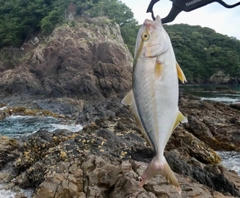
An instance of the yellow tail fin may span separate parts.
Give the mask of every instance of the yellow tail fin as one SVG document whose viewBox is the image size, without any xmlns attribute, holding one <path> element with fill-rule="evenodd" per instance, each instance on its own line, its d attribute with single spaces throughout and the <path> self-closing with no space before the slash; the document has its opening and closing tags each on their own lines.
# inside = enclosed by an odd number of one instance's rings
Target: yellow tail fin
<svg viewBox="0 0 240 198">
<path fill-rule="evenodd" d="M 164 156 L 162 156 L 160 160 L 156 157 L 154 157 L 141 177 L 141 181 L 139 185 L 141 187 L 143 186 L 145 182 L 149 180 L 153 177 L 157 175 L 159 173 L 164 176 L 169 183 L 172 184 L 178 193 L 181 194 L 181 189 L 177 179 L 174 173 L 171 169 L 166 160 Z"/>
</svg>

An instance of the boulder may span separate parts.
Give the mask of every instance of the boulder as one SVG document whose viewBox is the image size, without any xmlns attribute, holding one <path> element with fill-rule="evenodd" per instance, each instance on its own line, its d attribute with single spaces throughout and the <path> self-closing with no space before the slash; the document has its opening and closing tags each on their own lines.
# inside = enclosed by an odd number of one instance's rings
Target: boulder
<svg viewBox="0 0 240 198">
<path fill-rule="evenodd" d="M 227 74 L 226 75 L 223 71 L 219 71 L 215 73 L 209 78 L 209 82 L 215 84 L 226 84 L 230 82 L 231 80 L 230 76 Z"/>
<path fill-rule="evenodd" d="M 200 99 L 196 100 L 192 100 L 189 96 L 185 95 L 180 98 L 180 108 L 184 115 L 188 117 L 189 122 L 184 125 L 185 129 L 190 132 L 199 139 L 201 140 L 213 149 L 219 151 L 223 150 L 232 151 L 239 151 L 240 146 L 239 129 L 238 131 L 239 125 L 239 121 L 238 117 L 240 116 L 240 112 L 237 105 L 233 104 L 234 105 L 229 105 L 214 101 L 201 101 Z"/>
</svg>

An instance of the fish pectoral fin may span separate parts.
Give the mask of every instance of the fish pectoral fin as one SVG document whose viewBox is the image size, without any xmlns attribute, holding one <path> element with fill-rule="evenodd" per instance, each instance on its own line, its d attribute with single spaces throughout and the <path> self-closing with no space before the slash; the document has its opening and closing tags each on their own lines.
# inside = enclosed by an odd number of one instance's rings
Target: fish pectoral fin
<svg viewBox="0 0 240 198">
<path fill-rule="evenodd" d="M 183 83 L 187 82 L 186 78 L 182 70 L 177 62 L 176 63 L 178 77 L 182 83 Z"/>
<path fill-rule="evenodd" d="M 132 89 L 131 89 L 126 96 L 122 99 L 121 103 L 125 105 L 125 106 L 130 105 L 130 106 L 135 102 L 133 93 Z"/>
<path fill-rule="evenodd" d="M 161 77 L 163 68 L 162 69 L 163 65 L 162 64 L 157 61 L 156 60 L 155 67 L 155 71 L 154 71 L 156 79 L 159 79 Z"/>
<path fill-rule="evenodd" d="M 147 168 L 144 172 L 141 177 L 141 181 L 139 185 L 141 187 L 143 186 L 145 182 L 146 182 L 159 173 L 164 176 L 169 183 L 173 185 L 179 194 L 181 194 L 181 189 L 177 179 L 174 173 L 171 169 L 165 158 L 166 157 L 162 157 L 162 160 L 157 159 L 157 157 L 154 157 L 152 161 L 150 163 Z"/>
<path fill-rule="evenodd" d="M 177 116 L 177 117 L 173 126 L 173 130 L 181 123 L 185 123 L 189 121 L 187 119 L 179 110 Z"/>
</svg>

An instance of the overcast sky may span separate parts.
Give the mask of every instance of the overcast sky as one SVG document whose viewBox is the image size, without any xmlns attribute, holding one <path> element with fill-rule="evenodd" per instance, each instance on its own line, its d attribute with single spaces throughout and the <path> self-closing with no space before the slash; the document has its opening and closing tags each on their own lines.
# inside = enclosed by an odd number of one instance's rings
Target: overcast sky
<svg viewBox="0 0 240 198">
<path fill-rule="evenodd" d="M 214 30 L 219 33 L 230 36 L 234 36 L 240 40 L 240 6 L 230 9 L 228 9 L 216 2 L 214 2 L 198 9 L 194 10 L 190 12 L 182 12 L 175 18 L 174 22 L 168 23 L 170 24 L 181 23 L 185 23 L 191 25 L 199 25 L 203 27 L 208 27 Z M 146 18 L 151 19 L 151 14 L 146 12 L 148 5 L 151 0 L 120 0 L 124 3 L 131 9 L 134 14 L 134 17 L 138 20 L 141 25 Z M 172 2 L 169 0 L 161 0 L 154 5 L 154 10 L 155 16 L 159 14 L 162 19 L 167 16 L 172 6 Z M 236 3 L 240 0 L 223 0 L 228 4 L 232 4 Z"/>
</svg>

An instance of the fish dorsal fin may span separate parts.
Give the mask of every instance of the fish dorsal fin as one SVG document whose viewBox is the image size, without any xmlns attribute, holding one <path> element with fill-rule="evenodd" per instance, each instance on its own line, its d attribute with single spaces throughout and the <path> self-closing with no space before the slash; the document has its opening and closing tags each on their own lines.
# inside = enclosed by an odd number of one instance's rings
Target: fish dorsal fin
<svg viewBox="0 0 240 198">
<path fill-rule="evenodd" d="M 127 105 L 131 106 L 135 101 L 134 100 L 133 92 L 131 89 L 126 96 L 122 99 L 121 103 L 127 106 Z"/>
<path fill-rule="evenodd" d="M 182 70 L 177 62 L 176 63 L 178 77 L 182 83 L 183 83 L 187 82 L 186 78 Z"/>
<path fill-rule="evenodd" d="M 185 123 L 189 121 L 187 119 L 179 110 L 177 116 L 177 117 L 173 126 L 173 130 L 181 123 Z"/>
<path fill-rule="evenodd" d="M 161 77 L 162 73 L 162 64 L 157 61 L 156 60 L 155 67 L 155 71 L 154 71 L 156 79 L 159 79 Z"/>
</svg>

